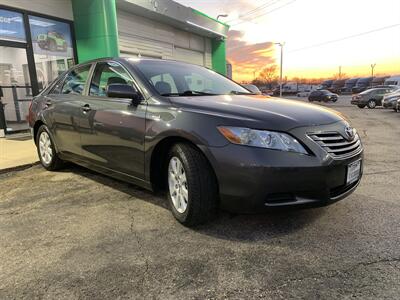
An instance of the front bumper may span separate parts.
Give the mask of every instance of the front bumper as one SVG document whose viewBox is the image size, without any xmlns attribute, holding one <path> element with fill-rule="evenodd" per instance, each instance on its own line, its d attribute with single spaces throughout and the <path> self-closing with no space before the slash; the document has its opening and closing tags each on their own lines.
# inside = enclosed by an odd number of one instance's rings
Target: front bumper
<svg viewBox="0 0 400 300">
<path fill-rule="evenodd" d="M 384 101 L 386 102 L 382 102 L 382 106 L 385 108 L 396 108 L 397 102 L 398 101 Z"/>
<path fill-rule="evenodd" d="M 356 155 L 342 159 L 334 159 L 318 145 L 313 145 L 313 140 L 305 144 L 313 154 L 309 155 L 242 146 L 230 144 L 224 147 L 209 148 L 213 157 L 212 163 L 219 183 L 221 208 L 234 212 L 246 213 L 259 212 L 271 209 L 286 207 L 312 207 L 323 206 L 333 203 L 346 197 L 354 191 L 360 182 L 362 175 L 363 164 L 361 161 L 361 171 L 359 180 L 346 186 L 347 172 L 347 166 L 354 161 L 363 159 L 363 152 L 362 148 Z"/>
</svg>

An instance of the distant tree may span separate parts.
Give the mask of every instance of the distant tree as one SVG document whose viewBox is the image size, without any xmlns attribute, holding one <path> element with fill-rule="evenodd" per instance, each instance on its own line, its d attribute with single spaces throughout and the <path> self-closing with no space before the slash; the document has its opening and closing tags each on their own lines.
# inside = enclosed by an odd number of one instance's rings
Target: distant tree
<svg viewBox="0 0 400 300">
<path fill-rule="evenodd" d="M 346 73 L 342 73 L 338 74 L 340 73 L 335 73 L 334 75 L 333 73 L 332 79 L 337 80 L 343 79 L 347 77 L 347 74 Z"/>
<path fill-rule="evenodd" d="M 260 73 L 257 79 L 256 80 L 260 82 L 263 82 L 264 84 L 269 86 L 269 88 L 272 88 L 272 85 L 276 85 L 276 84 L 278 81 L 277 69 L 278 69 L 276 65 L 272 65 L 265 67 Z"/>
</svg>

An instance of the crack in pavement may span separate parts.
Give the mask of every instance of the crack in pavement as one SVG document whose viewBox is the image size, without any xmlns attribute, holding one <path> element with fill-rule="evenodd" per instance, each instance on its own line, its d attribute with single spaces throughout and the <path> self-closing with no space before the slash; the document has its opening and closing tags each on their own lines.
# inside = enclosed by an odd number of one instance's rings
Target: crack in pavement
<svg viewBox="0 0 400 300">
<path fill-rule="evenodd" d="M 371 172 L 364 172 L 363 175 L 368 175 L 383 174 L 396 172 L 400 172 L 400 169 L 394 169 L 390 170 L 379 171 Z"/>
<path fill-rule="evenodd" d="M 351 273 L 358 269 L 360 267 L 365 267 L 376 264 L 387 263 L 396 262 L 400 262 L 400 258 L 382 258 L 384 259 L 372 260 L 374 261 L 361 262 L 354 265 L 346 269 L 342 270 L 329 270 L 325 273 L 315 273 L 307 276 L 296 278 L 289 278 L 286 283 L 283 284 L 276 287 L 275 289 L 278 289 L 282 287 L 286 286 L 291 283 L 305 280 L 310 279 L 321 278 L 328 279 L 337 277 L 342 275 Z"/>
<path fill-rule="evenodd" d="M 129 213 L 131 220 L 130 228 L 130 232 L 133 234 L 138 246 L 140 254 L 144 259 L 145 265 L 145 269 L 142 274 L 142 278 L 139 281 L 140 294 L 144 295 L 144 283 L 146 279 L 148 273 L 149 267 L 149 262 L 148 258 L 143 249 L 143 246 L 138 235 L 137 231 L 134 230 L 134 225 L 135 221 L 134 212 L 132 209 L 129 209 Z"/>
</svg>

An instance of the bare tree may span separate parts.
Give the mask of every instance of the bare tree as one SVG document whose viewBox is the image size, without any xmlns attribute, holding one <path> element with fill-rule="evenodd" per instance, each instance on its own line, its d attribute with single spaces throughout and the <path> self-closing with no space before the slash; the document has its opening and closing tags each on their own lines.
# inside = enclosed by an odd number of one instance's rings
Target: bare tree
<svg viewBox="0 0 400 300">
<path fill-rule="evenodd" d="M 258 78 L 256 78 L 264 82 L 268 85 L 269 85 L 269 88 L 272 88 L 272 85 L 277 83 L 278 81 L 278 69 L 277 65 L 272 65 L 265 67 L 260 73 Z"/>
</svg>

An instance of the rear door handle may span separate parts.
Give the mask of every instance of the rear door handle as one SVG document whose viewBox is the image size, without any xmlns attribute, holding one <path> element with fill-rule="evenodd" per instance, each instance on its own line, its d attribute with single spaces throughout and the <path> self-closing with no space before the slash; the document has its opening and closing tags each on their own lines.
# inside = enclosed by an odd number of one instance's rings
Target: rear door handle
<svg viewBox="0 0 400 300">
<path fill-rule="evenodd" d="M 91 112 L 91 108 L 89 104 L 86 104 L 82 106 L 82 111 L 85 113 L 89 112 L 90 110 Z"/>
</svg>

